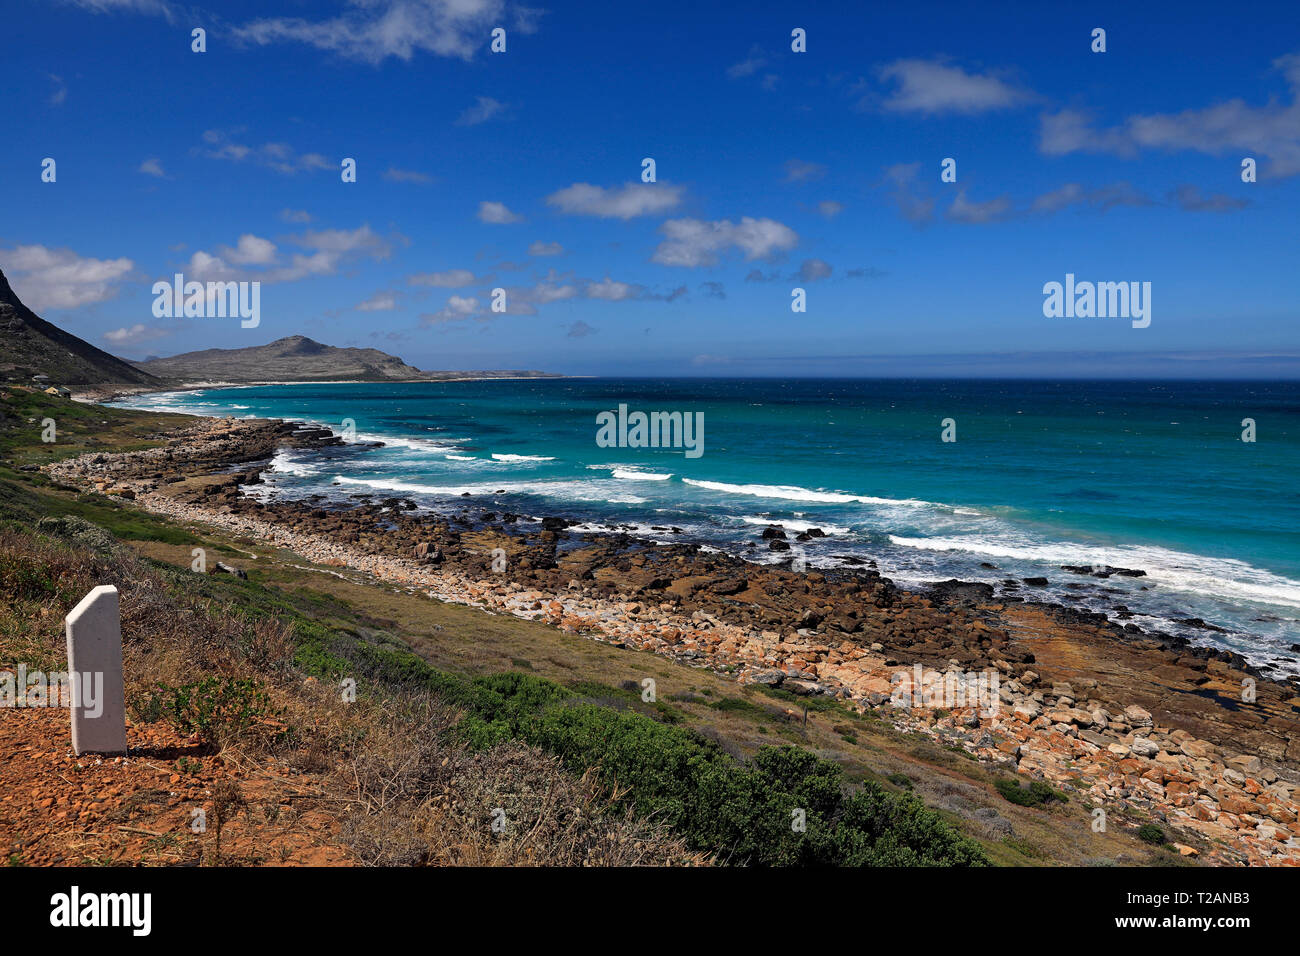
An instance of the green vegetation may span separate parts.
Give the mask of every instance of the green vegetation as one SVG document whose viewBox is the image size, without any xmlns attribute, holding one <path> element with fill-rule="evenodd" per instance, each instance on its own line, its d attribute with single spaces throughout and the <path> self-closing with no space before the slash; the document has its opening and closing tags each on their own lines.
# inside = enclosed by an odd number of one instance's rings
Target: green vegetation
<svg viewBox="0 0 1300 956">
<path fill-rule="evenodd" d="M 1162 845 L 1167 842 L 1166 837 L 1162 829 L 1158 826 L 1154 824 L 1149 823 L 1141 825 L 1137 830 L 1137 834 L 1138 838 L 1147 843 L 1154 845 Z"/>
<path fill-rule="evenodd" d="M 1058 801 L 1066 802 L 1068 797 L 1044 782 L 1035 780 L 1023 782 L 1016 778 L 999 778 L 993 782 L 997 790 L 1006 800 L 1019 806 L 1032 807 L 1043 807 Z"/>
<path fill-rule="evenodd" d="M 198 734 L 201 739 L 218 746 L 239 739 L 253 729 L 254 725 L 279 716 L 265 690 L 251 679 L 234 680 L 210 677 L 201 681 L 177 686 L 160 684 L 154 690 L 132 702 L 133 718 L 148 723 L 164 720 L 184 735 Z"/>
</svg>

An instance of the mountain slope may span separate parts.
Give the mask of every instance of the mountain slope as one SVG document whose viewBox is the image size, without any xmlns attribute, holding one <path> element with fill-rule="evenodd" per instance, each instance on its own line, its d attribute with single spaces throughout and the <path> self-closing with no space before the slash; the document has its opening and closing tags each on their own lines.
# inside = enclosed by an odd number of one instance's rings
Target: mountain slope
<svg viewBox="0 0 1300 956">
<path fill-rule="evenodd" d="M 153 358 L 136 363 L 136 367 L 158 377 L 176 381 L 199 382 L 344 381 L 392 381 L 433 380 L 472 377 L 535 377 L 545 373 L 513 371 L 475 372 L 427 372 L 409 365 L 397 357 L 375 349 L 343 348 L 326 345 L 296 334 L 264 345 L 237 349 L 207 349 L 165 358 Z"/>
<path fill-rule="evenodd" d="M 27 382 L 36 374 L 48 375 L 51 383 L 62 385 L 121 384 L 153 385 L 159 383 L 153 376 L 63 330 L 40 318 L 20 301 L 0 270 L 0 376 Z"/>
</svg>

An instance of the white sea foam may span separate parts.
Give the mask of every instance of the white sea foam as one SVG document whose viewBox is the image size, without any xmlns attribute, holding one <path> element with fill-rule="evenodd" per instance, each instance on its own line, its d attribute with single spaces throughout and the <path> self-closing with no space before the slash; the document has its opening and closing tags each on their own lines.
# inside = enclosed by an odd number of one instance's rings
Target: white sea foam
<svg viewBox="0 0 1300 956">
<path fill-rule="evenodd" d="M 492 453 L 491 458 L 497 461 L 504 462 L 530 462 L 553 461 L 555 457 L 508 454 L 502 454 Z"/>
<path fill-rule="evenodd" d="M 752 525 L 764 527 L 772 525 L 779 525 L 788 530 L 799 532 L 806 531 L 811 528 L 817 528 L 828 534 L 848 534 L 852 529 L 823 522 L 810 521 L 780 517 L 741 516 L 739 520 Z"/>
<path fill-rule="evenodd" d="M 449 497 L 460 496 L 466 493 L 475 496 L 491 496 L 499 491 L 509 494 L 531 494 L 563 500 L 601 502 L 617 504 L 645 504 L 646 499 L 614 489 L 601 487 L 601 483 L 588 481 L 521 482 L 505 483 L 500 482 L 444 486 L 422 484 L 392 479 L 360 479 L 337 475 L 333 481 L 346 485 L 363 485 L 380 490 L 393 491 L 410 494 Z"/>
<path fill-rule="evenodd" d="M 304 477 L 319 474 L 319 469 L 312 466 L 303 460 L 285 451 L 279 451 L 270 462 L 274 473 Z"/>
<path fill-rule="evenodd" d="M 741 494 L 775 499 L 834 504 L 859 503 L 889 506 L 924 507 L 933 503 L 915 499 L 893 499 L 807 489 L 796 486 L 781 486 L 754 484 L 739 485 L 720 482 L 683 478 L 684 483 L 701 488 L 733 494 Z"/>
<path fill-rule="evenodd" d="M 890 541 L 897 546 L 935 551 L 957 552 L 1050 565 L 1102 565 L 1145 570 L 1148 577 L 1139 580 L 1176 590 L 1230 602 L 1248 601 L 1300 609 L 1300 582 L 1252 566 L 1236 559 L 1218 558 L 1175 551 L 1155 546 L 1092 546 L 1067 542 L 1035 543 L 977 536 L 920 538 L 890 535 Z"/>
</svg>

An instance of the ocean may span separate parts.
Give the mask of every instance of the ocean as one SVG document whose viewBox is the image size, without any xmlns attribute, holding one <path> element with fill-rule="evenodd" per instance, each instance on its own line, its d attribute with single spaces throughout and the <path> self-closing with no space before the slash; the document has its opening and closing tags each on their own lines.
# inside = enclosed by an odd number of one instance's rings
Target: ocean
<svg viewBox="0 0 1300 956">
<path fill-rule="evenodd" d="M 874 560 L 882 574 L 905 586 L 954 578 L 991 583 L 1045 576 L 1049 583 L 1007 592 L 1103 612 L 1123 623 L 1237 651 L 1282 675 L 1300 671 L 1300 533 L 1300 383 L 721 379 L 548 379 L 481 382 L 275 385 L 136 395 L 117 404 L 217 416 L 299 418 L 341 431 L 352 421 L 356 440 L 342 448 L 279 454 L 257 495 L 403 496 L 437 512 L 480 510 L 578 519 L 594 530 L 618 524 L 657 540 L 694 540 L 765 563 L 800 558 L 811 567 L 833 567 L 853 558 Z M 598 415 L 622 406 L 628 412 L 679 412 L 703 424 L 698 456 L 689 448 L 611 447 L 598 443 Z M 792 533 L 815 526 L 827 535 L 771 553 L 757 535 L 772 522 Z M 1061 570 L 1063 565 L 1141 569 L 1146 577 L 1098 577 Z M 1244 419 L 1253 420 L 1256 441 L 1243 441 Z M 1201 618 L 1222 633 L 1182 622 Z"/>
</svg>

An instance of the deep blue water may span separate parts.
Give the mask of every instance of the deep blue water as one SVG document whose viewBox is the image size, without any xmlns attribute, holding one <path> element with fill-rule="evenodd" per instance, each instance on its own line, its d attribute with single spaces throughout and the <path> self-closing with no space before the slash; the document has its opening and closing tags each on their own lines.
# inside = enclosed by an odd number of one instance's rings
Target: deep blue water
<svg viewBox="0 0 1300 956">
<path fill-rule="evenodd" d="M 438 511 L 474 506 L 634 525 L 654 537 L 650 525 L 680 526 L 689 536 L 764 561 L 781 556 L 744 548 L 768 522 L 821 527 L 830 536 L 802 547 L 809 565 L 833 565 L 835 553 L 875 559 L 883 573 L 904 584 L 955 577 L 994 583 L 1010 577 L 1047 576 L 1051 586 L 1018 592 L 1111 612 L 1123 604 L 1146 627 L 1231 646 L 1259 660 L 1296 655 L 1286 648 L 1300 639 L 1300 383 L 861 380 L 567 380 L 270 386 L 137 396 L 124 404 L 213 414 L 306 419 L 341 429 L 344 419 L 355 420 L 358 441 L 383 440 L 387 447 L 282 455 L 268 478 L 268 494 L 402 494 Z M 703 413 L 703 454 L 691 459 L 680 449 L 598 447 L 596 415 L 622 403 L 637 411 Z M 1063 572 L 1061 564 L 1140 568 L 1148 577 L 1095 579 Z M 1234 632 L 1215 636 L 1173 622 L 1197 616 Z M 942 421 L 955 421 L 956 442 L 941 442 Z M 1257 442 L 1241 441 L 1245 418 L 1256 422 Z"/>
</svg>

